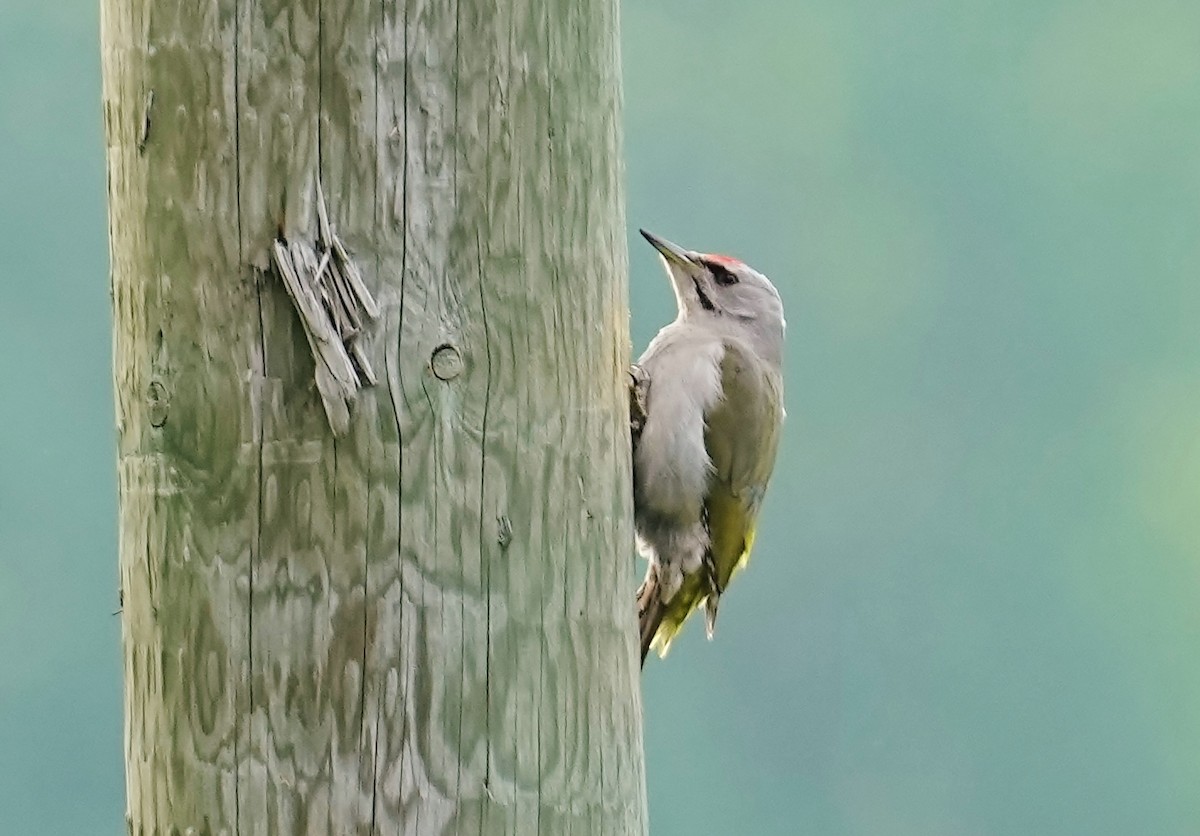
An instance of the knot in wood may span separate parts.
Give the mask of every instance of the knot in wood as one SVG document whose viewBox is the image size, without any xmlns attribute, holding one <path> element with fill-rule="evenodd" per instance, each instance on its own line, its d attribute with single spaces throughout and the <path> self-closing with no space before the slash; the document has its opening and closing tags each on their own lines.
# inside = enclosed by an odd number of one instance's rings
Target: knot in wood
<svg viewBox="0 0 1200 836">
<path fill-rule="evenodd" d="M 454 346 L 448 343 L 443 343 L 435 348 L 432 354 L 430 363 L 432 371 L 437 378 L 444 381 L 448 381 L 453 379 L 463 372 L 464 363 L 460 351 Z"/>
<path fill-rule="evenodd" d="M 161 382 L 156 380 L 151 382 L 147 388 L 146 399 L 148 417 L 151 425 L 157 428 L 162 427 L 166 422 L 169 404 L 169 396 L 165 387 Z"/>
</svg>

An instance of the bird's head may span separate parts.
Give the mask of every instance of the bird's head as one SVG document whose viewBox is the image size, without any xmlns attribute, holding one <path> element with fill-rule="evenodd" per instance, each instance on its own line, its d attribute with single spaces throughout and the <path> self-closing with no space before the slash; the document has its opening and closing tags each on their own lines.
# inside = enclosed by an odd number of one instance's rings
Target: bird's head
<svg viewBox="0 0 1200 836">
<path fill-rule="evenodd" d="M 782 302 L 779 293 L 767 277 L 735 258 L 686 250 L 645 230 L 639 231 L 660 254 L 674 289 L 681 319 L 694 320 L 713 319 L 731 327 L 744 327 L 764 341 L 781 348 L 785 324 Z"/>
</svg>

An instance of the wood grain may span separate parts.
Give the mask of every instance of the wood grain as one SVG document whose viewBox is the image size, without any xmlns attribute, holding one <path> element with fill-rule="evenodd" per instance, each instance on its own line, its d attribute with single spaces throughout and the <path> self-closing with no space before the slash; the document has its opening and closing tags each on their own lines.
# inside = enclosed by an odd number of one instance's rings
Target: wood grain
<svg viewBox="0 0 1200 836">
<path fill-rule="evenodd" d="M 615 0 L 562 4 L 468 0 L 216 0 L 206 3 L 103 0 L 103 27 L 120 482 L 128 813 L 132 833 L 645 833 L 646 819 L 632 589 L 626 369 L 628 349 Z M 359 340 L 380 381 L 359 392 L 345 437 L 332 435 L 313 384 L 313 355 L 285 290 L 267 268 L 273 239 L 315 240 L 318 177 L 337 227 L 382 312 Z"/>
</svg>

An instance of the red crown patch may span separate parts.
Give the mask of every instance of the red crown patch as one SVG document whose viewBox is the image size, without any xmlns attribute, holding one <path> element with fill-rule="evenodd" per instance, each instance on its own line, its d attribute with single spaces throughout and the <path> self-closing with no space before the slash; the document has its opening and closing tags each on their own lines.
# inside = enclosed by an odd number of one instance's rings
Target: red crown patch
<svg viewBox="0 0 1200 836">
<path fill-rule="evenodd" d="M 720 254 L 708 254 L 707 258 L 722 264 L 731 265 L 739 265 L 743 263 L 740 260 L 731 256 Z"/>
</svg>

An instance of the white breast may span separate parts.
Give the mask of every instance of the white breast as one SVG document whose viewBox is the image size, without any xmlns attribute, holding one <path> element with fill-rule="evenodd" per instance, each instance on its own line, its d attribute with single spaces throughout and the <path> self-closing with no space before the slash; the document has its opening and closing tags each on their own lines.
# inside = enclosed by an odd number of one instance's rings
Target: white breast
<svg viewBox="0 0 1200 836">
<path fill-rule="evenodd" d="M 638 494 L 644 511 L 670 518 L 680 524 L 696 521 L 700 516 L 712 467 L 705 445 L 705 414 L 721 396 L 720 363 L 725 349 L 719 339 L 678 320 L 660 331 L 639 362 L 650 378 L 646 421 L 637 451 Z"/>
</svg>

